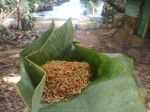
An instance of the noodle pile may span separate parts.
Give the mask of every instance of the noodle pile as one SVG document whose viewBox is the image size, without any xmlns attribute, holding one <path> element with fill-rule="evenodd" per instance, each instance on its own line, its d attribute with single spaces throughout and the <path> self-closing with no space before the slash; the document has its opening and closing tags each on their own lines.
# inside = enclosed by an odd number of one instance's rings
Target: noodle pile
<svg viewBox="0 0 150 112">
<path fill-rule="evenodd" d="M 79 94 L 83 88 L 84 88 L 89 84 L 90 72 L 90 66 L 88 63 L 84 62 L 75 62 L 57 61 L 52 61 L 42 66 L 43 69 L 46 73 L 46 81 L 45 83 L 43 96 L 42 100 L 45 101 L 46 101 L 52 104 L 52 103 L 60 101 L 60 100 L 65 98 L 65 99 L 70 97 L 76 94 Z"/>
</svg>

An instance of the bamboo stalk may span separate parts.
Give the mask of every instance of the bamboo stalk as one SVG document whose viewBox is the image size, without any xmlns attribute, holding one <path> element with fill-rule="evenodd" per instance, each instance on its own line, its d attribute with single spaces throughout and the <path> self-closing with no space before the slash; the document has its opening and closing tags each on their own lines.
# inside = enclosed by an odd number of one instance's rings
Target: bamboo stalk
<svg viewBox="0 0 150 112">
<path fill-rule="evenodd" d="M 20 0 L 16 0 L 17 12 L 17 17 L 18 29 L 20 28 L 20 14 L 21 16 L 20 7 Z"/>
</svg>

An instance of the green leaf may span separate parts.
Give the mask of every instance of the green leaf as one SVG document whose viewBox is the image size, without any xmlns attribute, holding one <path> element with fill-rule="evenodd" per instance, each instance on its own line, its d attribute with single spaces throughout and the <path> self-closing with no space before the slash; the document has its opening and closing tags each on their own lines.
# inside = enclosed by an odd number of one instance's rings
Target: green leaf
<svg viewBox="0 0 150 112">
<path fill-rule="evenodd" d="M 17 83 L 17 89 L 19 93 L 26 105 L 30 108 L 31 108 L 32 100 L 31 102 L 32 96 L 33 94 L 35 89 L 34 86 L 31 81 L 29 76 L 28 75 L 25 65 L 23 62 L 25 62 L 23 57 L 20 55 L 19 59 L 20 65 L 21 76 L 21 80 Z"/>
<path fill-rule="evenodd" d="M 71 20 L 70 18 L 63 26 L 48 35 L 44 40 L 41 38 L 42 44 L 38 41 L 34 43 L 25 49 L 20 55 L 20 65 L 22 77 L 21 75 L 21 81 L 17 84 L 18 90 L 20 94 L 24 101 L 31 110 L 33 112 L 93 112 L 146 112 L 146 108 L 141 98 L 143 96 L 146 94 L 138 78 L 134 72 L 132 59 L 129 58 L 121 54 L 117 54 L 99 53 L 95 51 L 76 45 L 72 46 L 72 42 L 73 32 Z M 86 88 L 78 95 L 76 95 L 68 101 L 60 101 L 59 103 L 55 103 L 51 105 L 45 102 L 41 102 L 41 98 L 44 86 L 45 78 L 44 71 L 39 67 L 45 63 L 52 60 L 67 60 L 74 61 L 72 60 L 80 61 L 84 61 L 88 62 L 91 66 L 93 71 L 93 78 L 87 88 Z"/>
<path fill-rule="evenodd" d="M 89 86 L 79 95 L 78 95 L 67 102 L 62 102 L 51 105 L 44 103 L 41 105 L 40 112 L 50 112 L 48 111 L 57 112 L 71 112 L 69 111 L 78 112 L 110 112 L 111 109 L 111 112 L 146 112 L 146 109 L 144 104 L 142 100 L 141 99 L 141 94 L 139 90 L 139 88 L 136 84 L 136 82 L 135 78 L 133 78 L 135 74 L 134 75 L 132 71 L 133 69 L 133 61 L 129 58 L 121 54 L 110 54 L 98 53 L 92 50 L 88 49 L 75 45 L 77 51 L 78 51 L 79 55 L 83 57 L 85 61 L 92 65 L 96 64 L 95 65 L 94 68 L 95 66 L 98 70 L 99 66 L 102 71 L 101 71 L 93 75 L 98 75 L 97 79 L 93 80 Z"/>
<path fill-rule="evenodd" d="M 52 59 L 52 60 L 58 58 L 65 59 L 66 57 L 66 53 L 67 55 L 70 51 L 72 47 L 72 34 L 73 36 L 72 23 L 70 18 L 62 27 L 57 30 L 53 32 L 54 26 L 54 22 L 52 21 L 51 25 L 48 31 L 45 33 L 39 38 L 34 42 L 31 44 L 24 50 L 20 53 L 20 65 L 21 75 L 21 79 L 17 84 L 18 91 L 20 95 L 25 103 L 32 111 L 32 112 L 36 112 L 38 111 L 40 106 L 41 98 L 43 91 L 45 79 L 44 72 L 40 67 L 40 65 L 41 65 Z M 49 60 L 47 60 L 47 53 L 50 53 L 50 55 L 54 54 L 53 58 L 50 58 L 49 56 Z M 58 44 L 60 45 L 58 45 L 61 49 L 60 51 L 59 48 L 56 48 L 54 47 Z M 45 54 L 44 52 L 40 54 L 41 50 L 45 51 Z M 56 38 L 60 41 L 55 41 L 55 39 Z M 43 57 L 43 61 L 41 61 L 42 59 Z M 39 54 L 39 55 L 37 54 L 38 52 Z M 61 46 L 60 44 L 61 42 Z"/>
<path fill-rule="evenodd" d="M 35 87 L 37 87 L 40 82 L 42 84 L 38 87 L 42 86 L 43 83 L 41 81 L 45 82 L 43 81 L 44 79 L 44 73 L 42 69 L 26 58 L 26 56 L 37 51 L 38 49 L 42 47 L 45 42 L 49 37 L 53 31 L 54 29 L 54 22 L 53 20 L 48 31 L 46 32 L 39 38 L 31 44 L 25 49 L 20 53 L 19 60 L 21 75 L 21 79 L 17 84 L 17 88 L 19 89 L 17 89 L 20 95 L 27 106 L 31 109 L 32 107 L 32 97 L 34 96 L 36 88 L 37 90 L 39 89 Z M 39 105 L 38 104 L 36 109 L 39 109 Z M 42 91 L 40 91 L 40 96 L 41 94 L 42 95 Z M 35 101 L 37 102 L 41 102 L 40 99 L 39 101 Z M 35 75 L 39 75 L 37 76 L 35 78 Z M 42 89 L 43 91 L 43 88 Z M 39 97 L 40 98 L 41 96 Z"/>
<path fill-rule="evenodd" d="M 45 64 L 47 61 L 56 60 L 61 60 L 65 59 L 67 55 L 70 51 L 72 47 L 72 39 L 73 41 L 72 37 L 73 33 L 71 20 L 70 19 L 65 23 L 67 24 L 65 24 L 57 30 L 52 33 L 50 37 L 51 38 L 48 38 L 40 49 L 36 52 L 28 56 L 27 58 L 39 65 Z"/>
<path fill-rule="evenodd" d="M 42 36 L 29 45 L 29 46 L 20 53 L 20 55 L 24 56 L 24 57 L 37 51 L 42 47 L 45 42 L 50 36 L 52 33 L 54 29 L 55 23 L 54 25 L 54 21 L 53 20 L 48 31 L 43 34 L 42 35 Z"/>
</svg>

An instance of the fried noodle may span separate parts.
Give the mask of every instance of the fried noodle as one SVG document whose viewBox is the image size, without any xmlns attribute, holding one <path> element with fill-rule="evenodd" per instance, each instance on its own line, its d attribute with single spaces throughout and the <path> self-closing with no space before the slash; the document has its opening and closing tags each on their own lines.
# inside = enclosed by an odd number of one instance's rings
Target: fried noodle
<svg viewBox="0 0 150 112">
<path fill-rule="evenodd" d="M 59 102 L 61 99 L 65 99 L 69 98 L 74 95 L 77 94 L 81 93 L 81 90 L 86 87 L 89 83 L 90 75 L 90 66 L 88 63 L 84 62 L 79 62 L 73 61 L 75 62 L 59 61 L 52 61 L 48 63 L 47 62 L 44 66 L 43 64 L 42 67 L 46 74 L 46 78 L 43 95 L 42 100 L 51 103 L 51 104 L 55 102 Z"/>
</svg>

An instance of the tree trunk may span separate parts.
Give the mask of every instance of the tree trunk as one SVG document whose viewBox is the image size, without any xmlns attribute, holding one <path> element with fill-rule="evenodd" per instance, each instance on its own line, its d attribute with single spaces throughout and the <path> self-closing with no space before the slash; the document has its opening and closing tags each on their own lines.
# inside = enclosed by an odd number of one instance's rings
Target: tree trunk
<svg viewBox="0 0 150 112">
<path fill-rule="evenodd" d="M 16 0 L 17 12 L 17 17 L 18 29 L 20 29 L 20 14 L 21 16 L 20 7 L 20 0 Z"/>
</svg>

